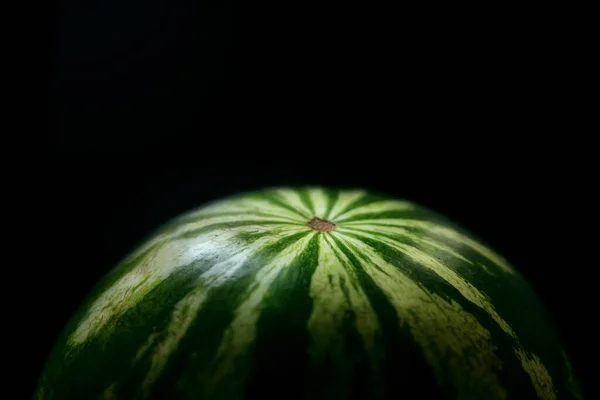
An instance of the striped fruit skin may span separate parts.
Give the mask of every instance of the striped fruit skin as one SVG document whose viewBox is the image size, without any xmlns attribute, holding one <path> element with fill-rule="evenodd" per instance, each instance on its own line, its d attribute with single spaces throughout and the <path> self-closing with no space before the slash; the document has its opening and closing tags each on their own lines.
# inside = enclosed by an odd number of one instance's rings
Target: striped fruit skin
<svg viewBox="0 0 600 400">
<path fill-rule="evenodd" d="M 240 399 L 244 398 L 355 399 L 430 398 L 451 399 L 581 399 L 566 356 L 541 305 L 526 282 L 500 255 L 442 216 L 420 206 L 362 190 L 344 190 L 310 187 L 306 188 L 275 188 L 239 195 L 207 205 L 170 221 L 126 258 L 100 282 L 63 331 L 46 364 L 35 395 L 37 399 Z M 309 223 L 315 216 L 336 224 L 331 231 L 315 230 Z"/>
</svg>

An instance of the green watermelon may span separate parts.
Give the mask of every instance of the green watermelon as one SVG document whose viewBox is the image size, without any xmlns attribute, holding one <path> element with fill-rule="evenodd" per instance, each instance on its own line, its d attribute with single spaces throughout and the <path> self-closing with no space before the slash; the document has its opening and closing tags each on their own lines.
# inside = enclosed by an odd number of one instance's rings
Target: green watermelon
<svg viewBox="0 0 600 400">
<path fill-rule="evenodd" d="M 418 205 L 362 190 L 342 190 L 312 187 L 308 188 L 274 188 L 235 196 L 204 206 L 172 220 L 131 253 L 99 283 L 68 324 L 47 360 L 35 394 L 37 399 L 265 399 L 385 399 L 418 398 L 463 399 L 578 399 L 581 395 L 564 352 L 542 305 L 521 275 L 500 255 L 446 218 Z"/>
</svg>

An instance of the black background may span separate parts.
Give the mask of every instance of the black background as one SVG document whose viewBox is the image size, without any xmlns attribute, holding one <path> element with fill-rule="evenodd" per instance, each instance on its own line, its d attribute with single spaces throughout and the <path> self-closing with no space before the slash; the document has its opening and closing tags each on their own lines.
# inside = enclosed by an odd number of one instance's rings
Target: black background
<svg viewBox="0 0 600 400">
<path fill-rule="evenodd" d="M 366 187 L 418 202 L 444 213 L 471 230 L 511 261 L 527 277 L 553 316 L 585 390 L 590 385 L 588 368 L 591 327 L 584 321 L 591 292 L 594 248 L 583 229 L 591 218 L 582 189 L 593 184 L 582 144 L 575 137 L 578 110 L 571 109 L 569 87 L 574 83 L 567 66 L 571 51 L 559 21 L 547 18 L 548 9 L 516 10 L 499 6 L 454 8 L 400 6 L 394 10 L 348 4 L 328 9 L 319 4 L 287 5 L 194 1 L 115 1 L 92 2 L 69 0 L 57 8 L 49 86 L 50 135 L 49 158 L 40 172 L 50 229 L 44 230 L 49 249 L 36 271 L 35 293 L 39 294 L 39 336 L 32 346 L 31 388 L 60 329 L 95 282 L 147 234 L 173 216 L 205 202 L 238 192 L 266 186 L 301 184 Z"/>
</svg>

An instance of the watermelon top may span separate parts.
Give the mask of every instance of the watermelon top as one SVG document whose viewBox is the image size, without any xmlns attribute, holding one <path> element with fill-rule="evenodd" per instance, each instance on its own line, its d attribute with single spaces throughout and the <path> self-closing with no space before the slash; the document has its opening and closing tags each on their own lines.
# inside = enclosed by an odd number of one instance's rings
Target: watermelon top
<svg viewBox="0 0 600 400">
<path fill-rule="evenodd" d="M 99 283 L 64 330 L 46 364 L 36 394 L 38 399 L 149 398 L 239 399 L 261 397 L 367 399 L 403 398 L 413 390 L 424 398 L 492 399 L 537 398 L 550 400 L 581 398 L 568 362 L 544 310 L 528 284 L 505 259 L 468 232 L 438 214 L 410 202 L 358 190 L 311 188 L 276 188 L 239 195 L 207 205 L 170 221 L 131 253 Z"/>
</svg>

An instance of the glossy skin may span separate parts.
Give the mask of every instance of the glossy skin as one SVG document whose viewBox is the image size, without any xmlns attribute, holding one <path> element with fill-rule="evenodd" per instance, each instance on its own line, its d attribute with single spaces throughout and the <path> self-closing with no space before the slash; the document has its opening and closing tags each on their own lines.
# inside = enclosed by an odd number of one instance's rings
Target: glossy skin
<svg viewBox="0 0 600 400">
<path fill-rule="evenodd" d="M 100 283 L 68 325 L 53 352 L 41 378 L 37 397 L 46 399 L 95 398 L 115 399 L 146 398 L 193 399 L 290 398 L 386 399 L 411 397 L 461 399 L 574 399 L 580 397 L 565 356 L 539 302 L 526 282 L 501 256 L 440 215 L 416 205 L 359 190 L 331 190 L 319 188 L 265 190 L 219 201 L 173 220 L 130 255 Z"/>
</svg>

